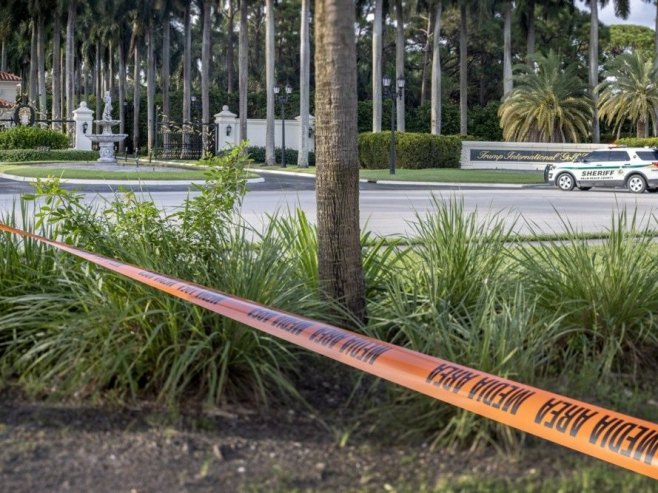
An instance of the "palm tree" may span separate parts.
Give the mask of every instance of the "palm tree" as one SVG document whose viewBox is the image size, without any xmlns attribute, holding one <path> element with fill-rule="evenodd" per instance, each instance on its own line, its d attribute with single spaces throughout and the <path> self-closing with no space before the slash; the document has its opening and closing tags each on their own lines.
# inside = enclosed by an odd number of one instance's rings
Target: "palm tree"
<svg viewBox="0 0 658 493">
<path fill-rule="evenodd" d="M 310 72 L 310 36 L 309 32 L 310 26 L 310 0 L 302 0 L 301 9 L 300 44 L 300 123 L 299 146 L 297 166 L 303 168 L 308 167 L 308 140 L 307 136 L 309 131 L 309 118 Z"/>
<path fill-rule="evenodd" d="M 201 85 L 202 120 L 201 124 L 202 146 L 204 155 L 209 149 L 209 140 L 208 125 L 210 122 L 210 102 L 209 98 L 210 86 L 211 36 L 211 25 L 212 3 L 215 0 L 203 0 L 202 5 L 202 40 Z"/>
<path fill-rule="evenodd" d="M 240 12 L 239 35 L 238 43 L 239 47 L 239 111 L 240 141 L 247 140 L 247 113 L 248 91 L 248 54 L 249 50 L 248 41 L 248 4 L 247 0 L 240 0 Z"/>
<path fill-rule="evenodd" d="M 636 126 L 638 137 L 647 137 L 650 123 L 656 129 L 658 122 L 657 114 L 658 108 L 658 87 L 656 83 L 658 72 L 651 59 L 645 58 L 637 51 L 633 53 L 623 53 L 612 60 L 603 75 L 605 79 L 594 89 L 600 97 L 598 103 L 601 118 L 605 118 L 609 123 L 614 125 L 614 131 L 619 132 L 624 122 L 630 120 L 632 124 Z"/>
<path fill-rule="evenodd" d="M 551 50 L 547 56 L 535 55 L 534 60 L 537 68 L 533 69 L 524 64 L 515 67 L 518 73 L 514 78 L 517 83 L 516 87 L 505 97 L 499 109 L 500 123 L 505 141 L 563 142 L 578 142 L 584 140 L 589 134 L 593 106 L 586 84 L 577 75 L 578 68 L 574 63 L 563 68 L 559 55 Z"/>
<path fill-rule="evenodd" d="M 65 47 L 65 79 L 66 101 L 66 119 L 72 119 L 75 107 L 74 92 L 74 49 L 75 45 L 74 40 L 74 36 L 75 20 L 77 8 L 77 0 L 69 0 L 67 8 L 66 44 Z M 68 131 L 72 131 L 71 127 Z"/>
<path fill-rule="evenodd" d="M 592 117 L 592 141 L 596 143 L 600 142 L 600 134 L 599 121 L 597 113 L 597 96 L 594 89 L 599 83 L 599 74 L 598 61 L 599 57 L 598 14 L 598 7 L 599 3 L 604 7 L 608 2 L 608 0 L 586 0 L 590 7 L 591 16 L 590 14 L 589 67 L 589 89 L 594 105 Z M 613 0 L 615 8 L 616 17 L 627 19 L 630 9 L 628 0 Z"/>
<path fill-rule="evenodd" d="M 395 0 L 396 33 L 396 80 L 404 79 L 405 73 L 404 67 L 405 63 L 405 46 L 404 23 L 404 18 L 402 4 L 402 0 Z M 405 87 L 399 88 L 400 96 L 396 98 L 396 127 L 398 131 L 405 132 Z"/>
<path fill-rule="evenodd" d="M 315 2 L 316 48 L 315 53 L 316 87 L 316 122 L 317 190 L 316 194 L 317 210 L 318 261 L 320 285 L 326 295 L 342 304 L 359 320 L 366 319 L 365 286 L 361 257 L 359 214 L 359 196 L 357 146 L 357 97 L 355 25 L 355 8 L 353 0 L 325 0 Z"/>
<path fill-rule="evenodd" d="M 441 72 L 440 49 L 440 38 L 442 10 L 443 4 L 442 0 L 435 1 L 434 10 L 433 48 L 431 86 L 431 134 L 441 134 L 441 113 L 442 109 L 441 92 Z"/>
<path fill-rule="evenodd" d="M 266 148 L 265 165 L 275 165 L 275 137 L 274 133 L 275 117 L 274 81 L 275 47 L 275 34 L 273 4 L 273 0 L 266 0 L 266 92 L 267 96 L 266 109 Z"/>
<path fill-rule="evenodd" d="M 372 36 L 372 62 L 373 66 L 372 73 L 373 112 L 372 117 L 372 132 L 381 132 L 382 114 L 382 60 L 383 26 L 383 6 L 384 0 L 375 0 Z"/>
<path fill-rule="evenodd" d="M 58 130 L 62 128 L 60 123 L 55 121 L 62 119 L 61 96 L 61 16 L 61 5 L 58 1 L 54 7 L 53 18 L 52 49 L 52 101 L 51 112 L 53 123 L 51 128 Z"/>
<path fill-rule="evenodd" d="M 512 59 L 511 37 L 511 33 L 513 2 L 510 0 L 505 0 L 502 4 L 502 9 L 504 20 L 504 53 L 503 76 L 503 95 L 507 95 L 512 90 L 513 86 Z"/>
</svg>

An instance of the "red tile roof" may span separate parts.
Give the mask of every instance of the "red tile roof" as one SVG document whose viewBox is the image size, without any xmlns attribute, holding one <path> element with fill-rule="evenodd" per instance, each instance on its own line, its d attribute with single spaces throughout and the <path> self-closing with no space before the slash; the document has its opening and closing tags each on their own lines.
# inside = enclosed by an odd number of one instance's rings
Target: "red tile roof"
<svg viewBox="0 0 658 493">
<path fill-rule="evenodd" d="M 16 104 L 6 100 L 0 98 L 0 109 L 6 109 L 13 108 L 15 105 Z"/>
<path fill-rule="evenodd" d="M 0 71 L 0 81 L 6 81 L 21 82 L 21 78 L 13 74 L 6 72 L 4 72 Z"/>
</svg>

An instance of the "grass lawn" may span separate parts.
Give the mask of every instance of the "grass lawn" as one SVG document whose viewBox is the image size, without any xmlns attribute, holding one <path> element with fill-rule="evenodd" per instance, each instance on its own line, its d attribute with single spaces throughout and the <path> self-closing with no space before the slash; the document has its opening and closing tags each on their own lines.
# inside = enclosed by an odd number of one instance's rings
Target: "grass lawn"
<svg viewBox="0 0 658 493">
<path fill-rule="evenodd" d="M 361 169 L 359 178 L 376 181 L 388 180 L 403 181 L 434 182 L 465 183 L 498 183 L 521 184 L 538 184 L 543 183 L 543 171 L 519 171 L 497 170 L 474 170 L 452 169 L 423 169 L 419 170 L 397 169 L 395 175 L 391 175 L 387 169 L 367 170 Z M 259 165 L 252 168 L 255 172 L 260 169 L 294 172 L 308 174 L 315 174 L 316 167 L 300 168 L 293 166 L 289 166 L 285 169 L 279 166 L 267 166 Z"/>
<path fill-rule="evenodd" d="M 72 179 L 128 180 L 204 180 L 204 171 L 192 170 L 168 171 L 153 171 L 152 167 L 145 166 L 144 172 L 123 171 L 106 171 L 90 169 L 60 168 L 51 168 L 32 166 L 18 166 L 14 165 L 0 165 L 0 172 L 23 177 L 42 178 L 54 177 Z"/>
</svg>

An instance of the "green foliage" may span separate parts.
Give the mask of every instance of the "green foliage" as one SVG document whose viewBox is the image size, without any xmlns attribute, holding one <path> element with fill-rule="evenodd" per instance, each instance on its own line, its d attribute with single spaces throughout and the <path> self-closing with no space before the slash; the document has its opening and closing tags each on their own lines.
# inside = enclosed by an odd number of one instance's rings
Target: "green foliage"
<svg viewBox="0 0 658 493">
<path fill-rule="evenodd" d="M 461 154 L 461 138 L 457 136 L 443 136 L 427 134 L 395 132 L 396 166 L 403 169 L 444 168 L 459 168 Z M 389 167 L 390 139 L 390 132 L 381 132 L 379 133 L 365 133 L 359 134 L 358 142 L 359 158 L 360 167 L 367 169 L 383 169 Z"/>
<path fill-rule="evenodd" d="M 602 51 L 607 55 L 613 57 L 629 52 L 640 53 L 644 58 L 651 58 L 654 52 L 655 39 L 655 34 L 652 29 L 644 26 L 619 24 L 610 26 L 610 38 L 606 43 L 602 44 Z"/>
<path fill-rule="evenodd" d="M 613 131 L 618 132 L 627 120 L 637 127 L 637 136 L 646 137 L 650 128 L 656 125 L 656 111 L 658 111 L 658 89 L 655 83 L 658 71 L 654 66 L 651 56 L 643 55 L 638 51 L 633 53 L 623 53 L 606 64 L 606 70 L 603 75 L 603 80 L 594 90 L 600 95 L 598 105 L 600 117 L 614 126 Z"/>
<path fill-rule="evenodd" d="M 98 151 L 86 151 L 69 149 L 57 150 L 14 149 L 16 150 L 0 150 L 0 162 L 19 162 L 42 161 L 47 161 L 51 162 L 58 161 L 96 161 L 99 156 Z"/>
<path fill-rule="evenodd" d="M 560 142 L 581 142 L 589 137 L 592 112 L 592 101 L 588 93 L 587 84 L 579 77 L 577 64 L 571 63 L 563 67 L 563 59 L 552 50 L 545 56 L 539 54 L 534 57 L 538 69 L 524 64 L 518 65 L 515 69 L 517 73 L 514 78 L 517 85 L 505 98 L 498 111 L 505 140 L 512 141 Z"/>
<path fill-rule="evenodd" d="M 68 138 L 63 133 L 55 131 L 51 129 L 38 127 L 17 126 L 13 128 L 0 132 L 0 150 L 19 149 L 32 149 L 45 148 L 46 150 L 53 149 L 66 149 L 69 145 Z"/>
<path fill-rule="evenodd" d="M 264 147 L 258 147 L 252 146 L 246 148 L 246 150 L 252 160 L 257 163 L 264 163 L 265 161 L 266 151 Z M 286 148 L 286 163 L 289 165 L 296 165 L 298 161 L 298 150 Z M 275 148 L 275 160 L 277 164 L 281 163 L 282 148 Z M 315 166 L 315 153 L 309 151 L 308 156 L 308 160 L 309 166 Z"/>
<path fill-rule="evenodd" d="M 626 137 L 616 140 L 616 144 L 625 145 L 631 147 L 658 147 L 658 137 L 649 137 L 645 138 L 631 137 Z"/>
</svg>

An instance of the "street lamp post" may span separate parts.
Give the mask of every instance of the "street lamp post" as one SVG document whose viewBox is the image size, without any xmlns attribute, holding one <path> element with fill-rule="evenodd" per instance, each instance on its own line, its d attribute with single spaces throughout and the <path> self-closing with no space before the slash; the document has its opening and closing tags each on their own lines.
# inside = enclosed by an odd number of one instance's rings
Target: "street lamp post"
<svg viewBox="0 0 658 493">
<path fill-rule="evenodd" d="M 402 98 L 403 94 L 403 89 L 405 85 L 405 81 L 402 77 L 397 79 L 397 88 L 391 88 L 391 78 L 385 75 L 382 79 L 382 83 L 384 90 L 384 97 L 389 97 L 391 100 L 391 132 L 390 145 L 389 168 L 390 175 L 395 175 L 396 166 L 395 143 L 395 106 L 397 98 Z"/>
<path fill-rule="evenodd" d="M 281 104 L 282 133 L 282 155 L 281 162 L 283 168 L 286 168 L 285 137 L 285 105 L 288 101 L 291 93 L 292 93 L 292 88 L 286 84 L 284 92 L 281 92 L 281 88 L 279 86 L 275 86 L 274 89 L 275 97 L 277 97 Z"/>
</svg>

